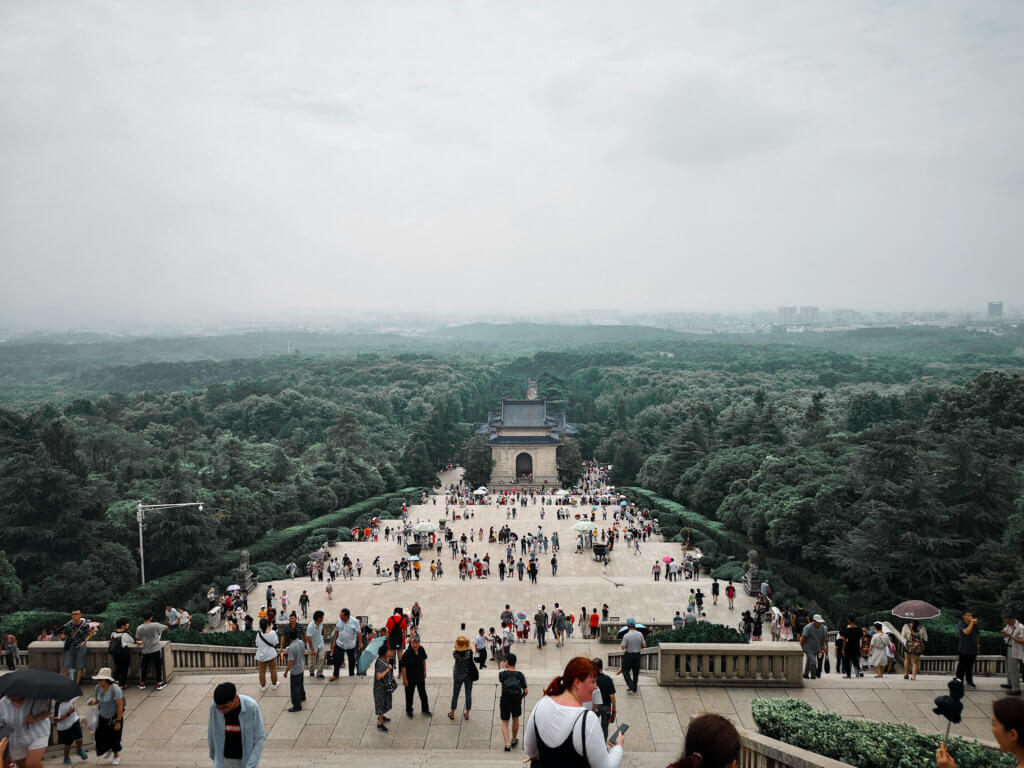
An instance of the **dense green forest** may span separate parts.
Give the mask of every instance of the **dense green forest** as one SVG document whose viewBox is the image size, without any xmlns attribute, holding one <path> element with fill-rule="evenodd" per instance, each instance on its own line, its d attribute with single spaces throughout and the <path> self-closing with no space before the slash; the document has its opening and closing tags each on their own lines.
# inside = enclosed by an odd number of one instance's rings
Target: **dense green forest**
<svg viewBox="0 0 1024 768">
<path fill-rule="evenodd" d="M 206 501 L 203 511 L 162 512 L 147 521 L 147 576 L 168 573 L 276 530 L 388 491 L 430 483 L 436 466 L 463 458 L 482 472 L 480 451 L 469 436 L 501 396 L 523 397 L 527 376 L 538 380 L 539 392 L 580 426 L 580 439 L 560 463 L 570 479 L 578 456 L 613 462 L 617 485 L 640 485 L 734 531 L 777 560 L 815 577 L 791 586 L 830 611 L 871 612 L 913 596 L 948 605 L 971 604 L 991 617 L 1001 609 L 1024 613 L 1024 500 L 1020 471 L 1024 448 L 1024 392 L 1019 339 L 970 340 L 951 330 L 947 346 L 932 332 L 837 334 L 829 346 L 689 338 L 657 329 L 591 331 L 525 328 L 473 326 L 434 339 L 401 337 L 400 348 L 303 350 L 302 354 L 204 359 L 141 342 L 55 345 L 42 352 L 31 344 L 0 347 L 0 445 L 0 609 L 101 607 L 138 580 L 134 502 Z M 139 363 L 121 350 L 109 358 L 105 348 L 130 344 Z M 221 352 L 231 354 L 234 342 L 220 340 Z"/>
</svg>

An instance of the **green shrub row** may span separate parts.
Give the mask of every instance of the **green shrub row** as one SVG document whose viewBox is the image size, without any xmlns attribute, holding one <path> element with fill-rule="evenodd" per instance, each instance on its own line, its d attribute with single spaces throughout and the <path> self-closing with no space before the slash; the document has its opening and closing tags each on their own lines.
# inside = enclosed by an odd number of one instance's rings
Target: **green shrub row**
<svg viewBox="0 0 1024 768">
<path fill-rule="evenodd" d="M 939 735 L 926 735 L 908 725 L 845 719 L 835 714 L 816 711 L 805 700 L 773 698 L 752 700 L 752 716 L 760 732 L 766 736 L 860 768 L 917 768 L 935 764 L 934 755 L 941 739 Z M 1009 755 L 954 737 L 946 743 L 959 768 L 1012 768 L 1016 761 Z"/>
<path fill-rule="evenodd" d="M 744 557 L 750 548 L 749 542 L 741 535 L 729 529 L 722 523 L 708 518 L 687 508 L 679 503 L 663 498 L 648 490 L 636 487 L 626 487 L 619 490 L 633 503 L 642 508 L 649 508 L 661 527 L 665 539 L 671 539 L 684 527 L 690 528 L 714 541 L 721 553 L 738 557 Z"/>
<path fill-rule="evenodd" d="M 178 571 L 140 585 L 118 600 L 111 602 L 102 613 L 87 617 L 103 624 L 95 639 L 107 638 L 118 618 L 130 618 L 134 627 L 145 610 L 153 610 L 159 618 L 167 604 L 184 605 L 198 595 L 204 595 L 213 579 L 231 573 L 240 561 L 242 549 L 234 549 L 209 558 L 202 567 Z M 329 527 L 348 529 L 359 516 L 376 507 L 396 508 L 400 511 L 404 503 L 418 503 L 424 490 L 417 486 L 366 500 L 300 524 L 277 531 L 271 531 L 247 547 L 251 562 L 285 562 L 294 548 L 317 530 Z M 21 611 L 0 618 L 0 632 L 15 634 L 23 645 L 31 641 L 44 629 L 62 625 L 70 618 L 67 614 L 35 611 Z"/>
<path fill-rule="evenodd" d="M 652 635 L 647 641 L 647 647 L 653 647 L 663 643 L 748 643 L 747 639 L 734 628 L 719 624 L 709 623 L 691 623 L 679 629 L 674 629 Z"/>
</svg>

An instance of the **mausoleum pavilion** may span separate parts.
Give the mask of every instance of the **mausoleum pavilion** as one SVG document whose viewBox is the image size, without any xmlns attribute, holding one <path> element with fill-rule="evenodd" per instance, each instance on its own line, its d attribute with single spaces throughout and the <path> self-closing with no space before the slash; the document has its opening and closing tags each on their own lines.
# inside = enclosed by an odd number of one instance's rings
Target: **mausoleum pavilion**
<svg viewBox="0 0 1024 768">
<path fill-rule="evenodd" d="M 557 466 L 557 450 L 564 437 L 577 434 L 577 428 L 568 422 L 564 413 L 548 414 L 547 401 L 542 399 L 520 400 L 502 399 L 500 412 L 489 414 L 488 422 L 477 430 L 477 434 L 487 435 L 494 463 L 490 483 L 491 488 L 558 485 L 559 481 Z"/>
</svg>

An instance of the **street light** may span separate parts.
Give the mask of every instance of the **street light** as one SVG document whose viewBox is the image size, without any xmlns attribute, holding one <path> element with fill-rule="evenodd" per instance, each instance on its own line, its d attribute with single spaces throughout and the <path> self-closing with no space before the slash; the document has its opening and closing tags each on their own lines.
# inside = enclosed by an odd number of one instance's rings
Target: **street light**
<svg viewBox="0 0 1024 768">
<path fill-rule="evenodd" d="M 197 506 L 199 512 L 203 512 L 203 503 L 199 502 L 172 504 L 156 504 L 144 505 L 141 501 L 137 501 L 137 518 L 139 534 L 140 565 L 141 583 L 145 585 L 144 546 L 143 532 L 144 516 L 145 510 L 156 510 Z"/>
</svg>

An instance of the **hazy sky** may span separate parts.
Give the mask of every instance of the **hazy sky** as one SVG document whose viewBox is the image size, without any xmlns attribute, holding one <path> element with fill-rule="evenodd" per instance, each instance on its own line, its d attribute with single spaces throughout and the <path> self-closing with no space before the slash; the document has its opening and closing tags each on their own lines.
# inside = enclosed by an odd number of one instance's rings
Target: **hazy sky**
<svg viewBox="0 0 1024 768">
<path fill-rule="evenodd" d="M 0 7 L 0 322 L 9 326 L 121 323 L 136 317 L 192 323 L 234 312 L 265 318 L 366 308 L 483 310 L 610 306 L 631 310 L 730 310 L 810 303 L 830 308 L 982 308 L 989 298 L 1024 305 L 1024 2 L 1002 2 L 521 2 L 113 2 L 6 0 Z"/>
</svg>

